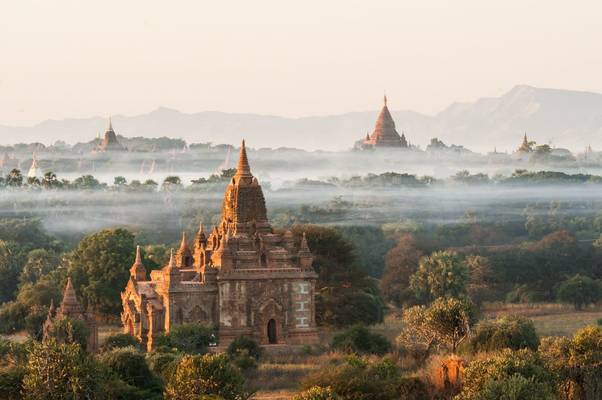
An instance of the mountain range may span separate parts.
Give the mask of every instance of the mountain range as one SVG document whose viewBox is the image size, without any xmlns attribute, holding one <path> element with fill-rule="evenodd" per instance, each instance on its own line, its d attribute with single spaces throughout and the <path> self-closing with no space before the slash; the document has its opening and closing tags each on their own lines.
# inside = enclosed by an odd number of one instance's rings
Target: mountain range
<svg viewBox="0 0 602 400">
<path fill-rule="evenodd" d="M 391 111 L 399 132 L 404 131 L 409 141 L 424 148 L 431 138 L 436 137 L 448 144 L 463 145 L 467 148 L 476 151 L 511 151 L 519 145 L 525 132 L 530 140 L 579 151 L 589 144 L 595 149 L 602 149 L 602 94 L 577 91 L 539 88 L 519 84 L 500 97 L 483 98 L 470 102 L 452 104 L 438 114 L 431 116 L 405 110 Z M 337 115 L 290 118 L 276 116 L 208 111 L 189 114 L 166 108 L 159 108 L 149 113 L 135 116 L 112 116 L 113 126 L 118 134 L 129 137 L 136 136 L 156 137 L 165 136 L 185 139 L 189 143 L 207 142 L 236 144 L 244 137 L 252 147 L 292 147 L 310 150 L 343 150 L 351 148 L 354 142 L 373 130 L 378 110 Z M 38 141 L 47 144 L 60 140 L 72 143 L 89 141 L 105 131 L 107 126 L 106 118 L 93 117 L 80 119 L 48 120 L 30 127 L 0 126 L 1 144 L 6 144 Z M 389 107 L 394 108 L 394 99 L 389 99 Z"/>
</svg>

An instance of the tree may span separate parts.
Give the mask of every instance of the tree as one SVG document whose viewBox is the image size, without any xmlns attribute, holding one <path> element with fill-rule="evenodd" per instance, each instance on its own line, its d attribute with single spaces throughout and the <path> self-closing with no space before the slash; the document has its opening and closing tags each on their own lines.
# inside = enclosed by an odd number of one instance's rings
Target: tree
<svg viewBox="0 0 602 400">
<path fill-rule="evenodd" d="M 418 267 L 419 261 L 423 254 L 416 246 L 412 234 L 404 234 L 399 239 L 396 245 L 385 255 L 385 269 L 380 282 L 380 288 L 384 298 L 397 306 L 401 306 L 405 303 L 415 300 L 414 292 L 410 289 L 410 277 L 417 271 Z"/>
<path fill-rule="evenodd" d="M 15 187 L 21 187 L 23 184 L 24 179 L 22 174 L 20 170 L 18 169 L 12 169 L 9 173 L 6 178 L 6 183 L 8 186 Z"/>
<path fill-rule="evenodd" d="M 112 314 L 118 314 L 121 309 L 120 292 L 127 283 L 129 275 L 129 269 L 133 262 L 135 253 L 134 237 L 129 231 L 121 229 L 105 230 L 87 236 L 81 240 L 72 252 L 68 256 L 69 270 L 74 286 L 87 304 L 93 304 L 99 311 Z"/>
<path fill-rule="evenodd" d="M 219 396 L 226 400 L 245 400 L 251 396 L 244 390 L 244 379 L 240 372 L 233 366 L 229 362 L 226 354 L 205 354 L 207 355 L 188 356 L 184 356 L 178 364 L 165 389 L 165 398 L 172 400 L 186 400 L 196 398 L 202 398 L 203 395 L 212 395 Z"/>
<path fill-rule="evenodd" d="M 44 175 L 42 179 L 41 184 L 44 188 L 49 189 L 54 188 L 58 188 L 62 187 L 62 182 L 58 180 L 56 175 L 53 171 L 49 171 L 44 174 Z"/>
<path fill-rule="evenodd" d="M 18 280 L 24 258 L 22 248 L 13 242 L 6 242 L 0 239 L 0 303 L 2 303 L 14 299 L 18 285 Z"/>
<path fill-rule="evenodd" d="M 466 288 L 469 278 L 469 271 L 465 263 L 457 252 L 450 251 L 438 251 L 427 257 L 423 257 L 420 261 L 418 269 L 410 278 L 410 286 L 414 291 L 417 298 L 423 302 L 428 302 L 440 297 L 458 297 L 463 296 L 466 292 Z"/>
<path fill-rule="evenodd" d="M 588 277 L 577 274 L 561 283 L 558 288 L 557 295 L 559 300 L 564 303 L 573 304 L 576 310 L 581 310 L 583 307 L 596 302 L 602 298 L 602 288 L 599 282 Z"/>
<path fill-rule="evenodd" d="M 77 178 L 73 181 L 72 185 L 75 189 L 88 190 L 93 190 L 98 189 L 102 187 L 101 183 L 92 175 L 84 175 Z"/>
<path fill-rule="evenodd" d="M 31 250 L 27 255 L 27 259 L 22 269 L 19 279 L 21 285 L 28 283 L 35 283 L 43 276 L 49 273 L 58 267 L 60 262 L 59 256 L 53 250 L 39 249 Z"/>
<path fill-rule="evenodd" d="M 99 383 L 96 378 L 98 369 L 92 357 L 85 354 L 77 344 L 59 344 L 52 340 L 34 344 L 29 357 L 23 382 L 23 395 L 26 400 L 53 400 L 93 398 L 98 391 Z"/>
<path fill-rule="evenodd" d="M 369 277 L 366 271 L 358 266 L 353 251 L 353 246 L 343 236 L 339 231 L 333 228 L 313 225 L 297 225 L 291 228 L 298 246 L 305 232 L 309 247 L 314 257 L 313 267 L 318 274 L 316 305 L 316 318 L 319 324 L 339 326 L 346 326 L 362 322 L 369 324 L 382 322 L 384 306 L 375 280 Z"/>
<path fill-rule="evenodd" d="M 78 344 L 82 349 L 86 349 L 89 332 L 86 325 L 81 321 L 66 317 L 62 317 L 54 320 L 47 336 L 60 344 Z"/>
<path fill-rule="evenodd" d="M 181 178 L 177 176 L 169 176 L 164 179 L 162 186 L 162 190 L 168 190 L 166 191 L 175 190 L 181 188 L 182 186 Z"/>
<path fill-rule="evenodd" d="M 387 338 L 380 334 L 370 332 L 364 325 L 355 325 L 336 335 L 332 338 L 331 346 L 333 349 L 345 352 L 350 352 L 358 354 L 374 354 L 382 356 L 390 350 L 391 346 Z"/>
<path fill-rule="evenodd" d="M 468 255 L 465 260 L 466 265 L 469 271 L 469 280 L 466 289 L 467 293 L 471 300 L 477 304 L 481 304 L 485 300 L 491 299 L 492 286 L 493 280 L 493 274 L 490 261 L 487 257 L 476 255 Z"/>
<path fill-rule="evenodd" d="M 404 350 L 409 351 L 416 355 L 424 357 L 437 348 L 446 348 L 453 353 L 464 340 L 468 337 L 471 327 L 475 321 L 475 312 L 472 304 L 467 299 L 439 298 L 429 306 L 415 306 L 404 311 L 403 318 L 404 328 L 396 340 L 398 345 Z"/>
<path fill-rule="evenodd" d="M 538 347 L 539 343 L 539 339 L 532 321 L 521 317 L 503 317 L 495 320 L 484 320 L 477 325 L 470 339 L 470 347 L 473 352 L 487 352 L 500 350 L 506 348 L 517 350 L 525 348 L 535 351 Z"/>
<path fill-rule="evenodd" d="M 123 186 L 127 185 L 127 180 L 125 177 L 121 176 L 118 176 L 114 178 L 114 185 L 117 186 Z"/>
</svg>

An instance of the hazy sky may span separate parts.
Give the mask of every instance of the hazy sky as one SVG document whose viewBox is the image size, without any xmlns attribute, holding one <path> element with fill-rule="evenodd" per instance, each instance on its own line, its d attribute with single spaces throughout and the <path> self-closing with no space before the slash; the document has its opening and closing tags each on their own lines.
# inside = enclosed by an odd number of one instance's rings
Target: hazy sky
<svg viewBox="0 0 602 400">
<path fill-rule="evenodd" d="M 0 125 L 29 125 L 48 118 L 84 117 L 98 115 L 145 113 L 162 105 L 186 112 L 213 110 L 297 116 L 377 109 L 386 89 L 391 108 L 436 113 L 452 102 L 500 95 L 516 84 L 602 92 L 602 4 L 598 1 L 457 0 L 451 1 L 419 0 L 325 0 L 165 1 L 1 0 L 0 27 Z"/>
</svg>

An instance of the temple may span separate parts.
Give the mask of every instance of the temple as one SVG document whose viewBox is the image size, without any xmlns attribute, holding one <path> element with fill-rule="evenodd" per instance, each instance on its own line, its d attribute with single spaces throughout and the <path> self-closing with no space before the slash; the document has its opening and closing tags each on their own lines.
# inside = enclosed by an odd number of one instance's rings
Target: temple
<svg viewBox="0 0 602 400">
<path fill-rule="evenodd" d="M 518 152 L 527 153 L 532 151 L 532 146 L 528 140 L 527 137 L 526 133 L 525 132 L 523 139 L 523 141 L 521 145 L 517 150 Z"/>
<path fill-rule="evenodd" d="M 130 270 L 130 278 L 122 295 L 123 311 L 121 317 L 125 332 L 134 336 L 149 350 L 154 348 L 157 335 L 169 331 L 174 326 L 186 323 L 200 323 L 217 328 L 220 345 L 226 345 L 237 336 L 249 336 L 262 345 L 280 344 L 291 345 L 316 343 L 317 337 L 314 294 L 317 276 L 312 266 L 313 258 L 305 237 L 296 246 L 292 231 L 287 231 L 282 235 L 274 233 L 268 219 L 262 188 L 251 172 L 244 141 L 243 141 L 236 171 L 225 192 L 220 223 L 207 234 L 201 225 L 191 244 L 184 233 L 178 251 L 172 251 L 169 262 L 162 269 L 151 272 L 149 280 L 138 247 L 135 261 Z"/>
<path fill-rule="evenodd" d="M 360 141 L 356 144 L 356 148 L 367 149 L 382 147 L 389 148 L 408 148 L 409 146 L 404 133 L 400 136 L 396 130 L 395 123 L 389 111 L 387 104 L 387 97 L 384 95 L 384 105 L 377 119 L 374 131 L 371 135 L 367 134 L 365 139 Z"/>
<path fill-rule="evenodd" d="M 115 133 L 112 126 L 112 122 L 109 118 L 109 126 L 107 130 L 104 135 L 104 137 L 100 143 L 96 147 L 94 150 L 96 152 L 112 152 L 127 151 L 127 149 L 119 142 Z"/>
<path fill-rule="evenodd" d="M 98 330 L 94 313 L 89 307 L 86 312 L 78 300 L 70 278 L 68 278 L 60 308 L 56 310 L 53 302 L 51 303 L 46 320 L 43 325 L 43 336 L 45 340 L 48 337 L 51 331 L 55 321 L 64 318 L 68 318 L 74 320 L 78 320 L 84 323 L 88 331 L 87 350 L 93 352 L 98 351 Z"/>
</svg>

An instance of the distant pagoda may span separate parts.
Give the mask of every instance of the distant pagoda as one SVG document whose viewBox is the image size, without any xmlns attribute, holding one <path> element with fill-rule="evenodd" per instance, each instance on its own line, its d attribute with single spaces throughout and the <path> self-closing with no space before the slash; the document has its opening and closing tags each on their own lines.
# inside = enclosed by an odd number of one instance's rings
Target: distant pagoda
<svg viewBox="0 0 602 400">
<path fill-rule="evenodd" d="M 42 177 L 42 172 L 39 166 L 39 165 L 36 154 L 34 152 L 32 159 L 32 163 L 27 175 L 28 179 L 41 179 Z"/>
<path fill-rule="evenodd" d="M 112 152 L 127 151 L 127 149 L 119 142 L 115 133 L 113 129 L 111 119 L 109 119 L 109 126 L 107 131 L 105 132 L 104 137 L 100 144 L 95 148 L 94 152 Z"/>
<path fill-rule="evenodd" d="M 400 135 L 396 130 L 395 123 L 391 115 L 387 105 L 387 97 L 384 95 L 384 104 L 380 113 L 376 121 L 375 128 L 371 135 L 367 134 L 365 139 L 359 144 L 360 148 L 365 149 L 378 147 L 387 148 L 408 148 L 409 146 L 405 134 Z"/>
<path fill-rule="evenodd" d="M 521 145 L 517 150 L 518 152 L 527 153 L 532 151 L 532 148 L 530 144 L 529 143 L 526 133 L 525 132 L 523 139 L 523 141 Z"/>
</svg>

